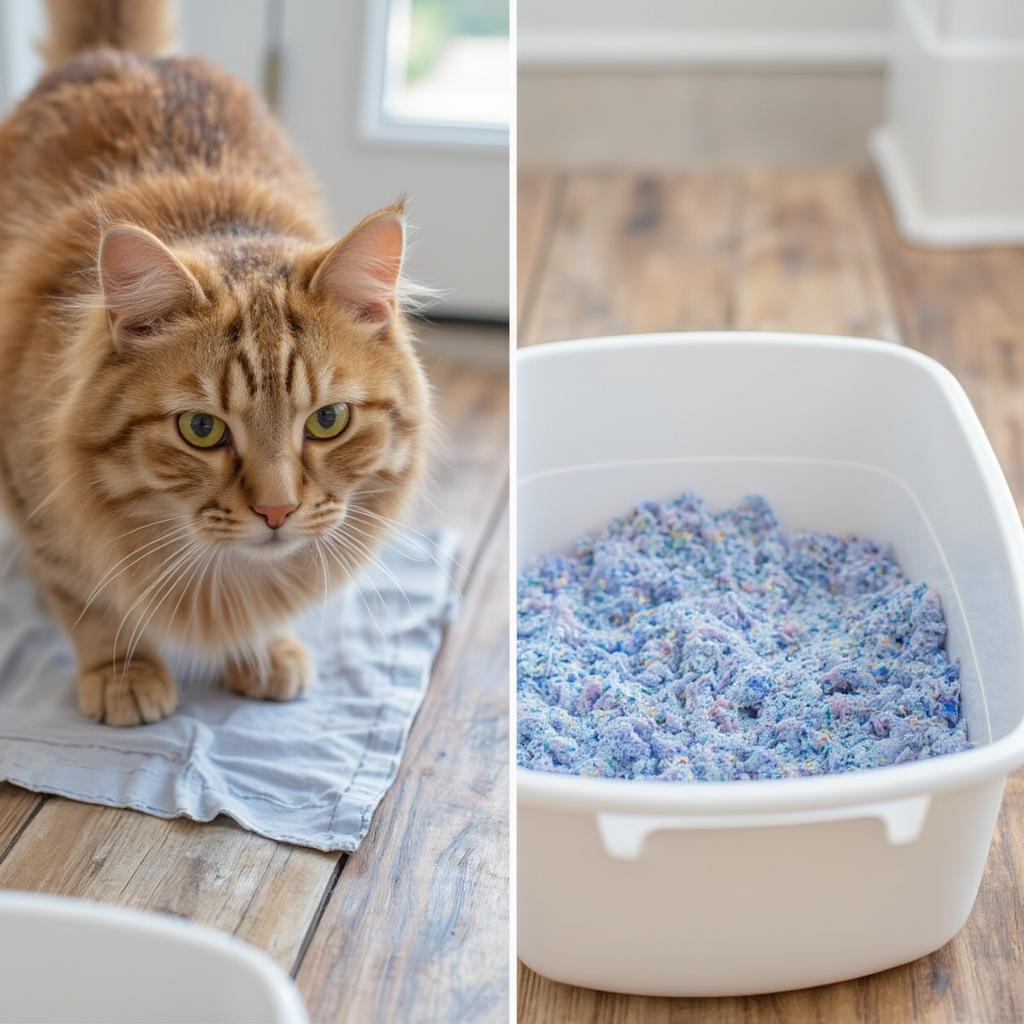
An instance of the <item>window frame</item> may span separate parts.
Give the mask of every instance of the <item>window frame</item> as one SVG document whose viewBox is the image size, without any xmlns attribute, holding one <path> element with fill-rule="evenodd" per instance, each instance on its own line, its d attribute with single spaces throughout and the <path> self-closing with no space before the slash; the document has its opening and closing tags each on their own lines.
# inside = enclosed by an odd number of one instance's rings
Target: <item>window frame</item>
<svg viewBox="0 0 1024 1024">
<path fill-rule="evenodd" d="M 384 102 L 387 89 L 389 32 L 391 12 L 396 3 L 411 3 L 411 0 L 364 0 L 365 34 L 358 123 L 361 137 L 370 143 L 399 144 L 448 149 L 505 150 L 509 148 L 510 131 L 508 126 L 484 125 L 465 123 L 426 122 L 401 120 L 389 117 L 385 114 Z"/>
</svg>

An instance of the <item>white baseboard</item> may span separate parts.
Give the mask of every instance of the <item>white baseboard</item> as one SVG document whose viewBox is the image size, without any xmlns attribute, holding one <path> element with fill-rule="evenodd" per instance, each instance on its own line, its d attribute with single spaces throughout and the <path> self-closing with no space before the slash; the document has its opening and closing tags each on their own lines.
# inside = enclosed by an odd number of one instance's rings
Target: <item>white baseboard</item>
<svg viewBox="0 0 1024 1024">
<path fill-rule="evenodd" d="M 520 69 L 531 71 L 656 71 L 702 68 L 801 70 L 881 70 L 889 53 L 889 34 L 884 32 L 814 31 L 779 32 L 701 31 L 640 31 L 618 32 L 586 30 L 554 30 L 538 31 L 520 30 L 518 37 L 518 62 Z"/>
<path fill-rule="evenodd" d="M 922 0 L 901 0 L 894 6 L 892 62 L 883 127 L 874 133 L 870 147 L 902 232 L 913 241 L 926 246 L 967 247 L 1024 243 L 1024 135 L 1024 45 L 1021 40 L 994 35 L 964 38 L 936 28 L 934 6 Z M 946 14 L 999 12 L 1002 5 L 1021 2 L 1010 0 L 952 0 Z"/>
<path fill-rule="evenodd" d="M 909 241 L 926 247 L 947 248 L 968 248 L 998 245 L 1012 245 L 1024 243 L 1024 217 L 974 218 L 952 218 L 931 215 L 923 203 L 901 152 L 897 138 L 884 126 L 871 135 L 869 147 L 873 161 L 881 177 L 900 232 Z"/>
</svg>

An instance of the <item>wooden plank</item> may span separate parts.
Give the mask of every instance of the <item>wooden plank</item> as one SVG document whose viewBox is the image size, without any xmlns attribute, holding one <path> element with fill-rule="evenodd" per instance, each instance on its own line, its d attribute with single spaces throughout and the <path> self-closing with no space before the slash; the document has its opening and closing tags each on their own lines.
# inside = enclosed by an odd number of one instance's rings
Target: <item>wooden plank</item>
<svg viewBox="0 0 1024 1024">
<path fill-rule="evenodd" d="M 406 521 L 415 521 L 417 530 L 427 526 L 446 526 L 459 532 L 462 542 L 459 570 L 454 577 L 461 586 L 473 559 L 479 551 L 497 495 L 505 489 L 508 472 L 508 389 L 507 356 L 503 355 L 502 368 L 457 359 L 447 352 L 426 359 L 438 404 L 437 416 L 440 438 L 423 497 L 414 516 L 407 516 Z M 507 342 L 503 341 L 502 353 L 507 353 Z"/>
<path fill-rule="evenodd" d="M 856 171 L 845 169 L 821 171 L 760 170 L 743 172 L 734 328 L 741 330 L 787 330 L 900 340 L 897 323 L 883 276 L 883 265 L 865 212 Z"/>
<path fill-rule="evenodd" d="M 576 337 L 667 330 L 721 329 L 729 324 L 736 196 L 734 179 L 720 172 L 693 171 L 665 177 L 619 173 L 574 174 L 569 178 L 559 207 L 548 261 L 537 289 L 536 307 L 520 330 L 519 345 Z"/>
<path fill-rule="evenodd" d="M 1007 373 L 1019 384 L 1022 374 L 1021 325 L 1024 312 L 1024 293 L 1019 284 L 1024 268 L 1024 246 L 973 250 L 939 250 L 922 248 L 903 242 L 898 233 L 880 183 L 872 172 L 861 172 L 862 187 L 903 321 L 907 344 L 934 357 L 967 377 L 1000 377 Z"/>
<path fill-rule="evenodd" d="M 865 172 L 862 183 L 888 268 L 909 345 L 939 360 L 959 378 L 985 427 L 1020 508 L 1024 507 L 1024 287 L 1024 247 L 961 251 L 929 250 L 906 244 L 899 237 L 878 178 Z"/>
<path fill-rule="evenodd" d="M 47 801 L 0 867 L 0 888 L 20 889 L 89 899 L 183 916 L 243 937 L 268 950 L 287 970 L 291 966 L 337 861 L 337 855 L 284 846 L 245 831 L 222 819 L 204 825 L 180 819 L 169 821 L 138 813 L 53 798 Z"/>
<path fill-rule="evenodd" d="M 2 861 L 8 850 L 42 804 L 44 798 L 40 795 L 23 790 L 6 783 L 0 783 L 0 861 Z"/>
<path fill-rule="evenodd" d="M 563 177 L 552 172 L 520 169 L 517 179 L 517 234 L 516 238 L 518 326 L 521 332 L 528 321 L 537 289 L 546 264 L 546 259 L 557 216 L 556 212 L 564 184 Z"/>
<path fill-rule="evenodd" d="M 1020 506 L 1024 501 L 1024 288 L 1024 248 L 942 253 L 908 246 L 898 238 L 878 183 L 871 175 L 842 170 L 820 172 L 754 171 L 743 174 L 732 326 L 742 329 L 787 329 L 899 338 L 946 363 L 963 382 L 988 432 Z M 977 903 L 965 928 L 943 949 L 910 965 L 840 985 L 748 999 L 684 1000 L 646 999 L 593 992 L 552 983 L 521 967 L 518 1018 L 524 1024 L 558 1022 L 674 1024 L 691 1020 L 730 1024 L 770 1021 L 818 1024 L 849 1020 L 908 1022 L 1024 1021 L 1024 899 L 1019 884 L 1024 872 L 1024 776 L 1011 776 Z"/>
<path fill-rule="evenodd" d="M 51 799 L 25 828 L 37 798 L 10 786 L 0 788 L 0 852 L 7 837 L 21 833 L 0 866 L 0 886 L 82 897 L 177 914 L 234 933 L 269 951 L 283 967 L 292 969 L 340 869 L 339 856 L 282 845 L 246 832 L 224 818 L 205 825 L 180 819 L 166 821 L 133 812 Z M 507 480 L 507 376 L 506 369 L 457 358 L 448 347 L 439 353 L 428 339 L 424 352 L 447 442 L 447 451 L 434 470 L 431 496 L 413 517 L 417 526 L 440 522 L 461 531 L 464 543 L 462 562 L 468 572 L 493 524 L 490 518 Z M 504 332 L 474 327 L 470 343 L 506 347 Z M 468 333 L 463 329 L 434 326 L 433 337 Z M 465 615 L 471 614 L 473 598 L 467 595 Z M 400 932 L 391 938 L 400 945 Z"/>
<path fill-rule="evenodd" d="M 508 1019 L 508 578 L 507 519 L 502 516 L 469 587 L 464 614 L 452 629 L 426 701 L 413 730 L 398 780 L 387 796 L 364 843 L 347 863 L 301 966 L 298 981 L 313 1020 L 433 1022 L 503 1022 Z"/>
</svg>

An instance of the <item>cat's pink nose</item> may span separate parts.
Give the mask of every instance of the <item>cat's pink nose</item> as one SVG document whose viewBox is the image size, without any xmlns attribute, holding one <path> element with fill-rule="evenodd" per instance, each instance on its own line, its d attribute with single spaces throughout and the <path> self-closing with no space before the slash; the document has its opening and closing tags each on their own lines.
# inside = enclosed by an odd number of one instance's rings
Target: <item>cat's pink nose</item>
<svg viewBox="0 0 1024 1024">
<path fill-rule="evenodd" d="M 264 517 L 268 525 L 272 529 L 277 529 L 283 525 L 288 516 L 298 508 L 297 504 L 290 505 L 268 506 L 259 506 L 253 507 L 253 511 L 259 515 Z"/>
</svg>

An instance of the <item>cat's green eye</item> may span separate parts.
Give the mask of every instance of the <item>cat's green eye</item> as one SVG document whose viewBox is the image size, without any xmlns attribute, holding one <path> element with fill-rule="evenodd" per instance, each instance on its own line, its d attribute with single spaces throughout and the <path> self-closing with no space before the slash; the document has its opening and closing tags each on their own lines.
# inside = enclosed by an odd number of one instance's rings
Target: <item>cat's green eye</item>
<svg viewBox="0 0 1024 1024">
<path fill-rule="evenodd" d="M 194 411 L 182 412 L 178 417 L 177 423 L 180 434 L 190 445 L 201 448 L 212 448 L 222 444 L 227 435 L 227 425 L 222 419 L 209 413 Z"/>
<path fill-rule="evenodd" d="M 344 431 L 350 421 L 350 411 L 347 403 L 335 403 L 320 408 L 308 417 L 305 423 L 306 436 L 318 440 L 325 440 L 337 437 Z"/>
</svg>

